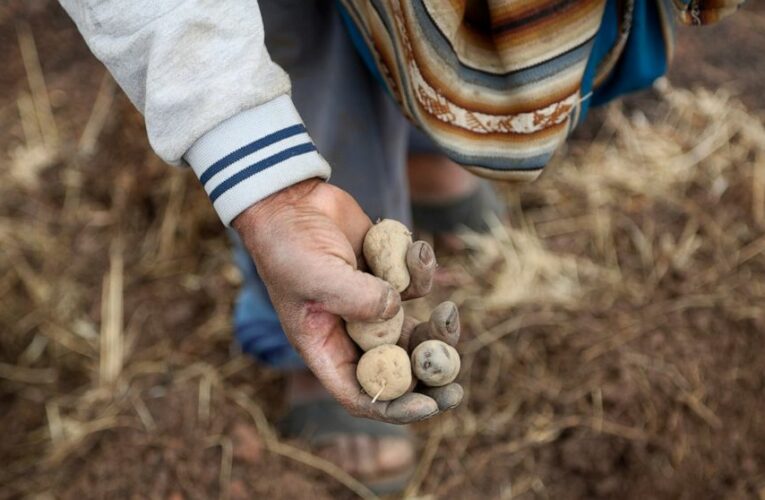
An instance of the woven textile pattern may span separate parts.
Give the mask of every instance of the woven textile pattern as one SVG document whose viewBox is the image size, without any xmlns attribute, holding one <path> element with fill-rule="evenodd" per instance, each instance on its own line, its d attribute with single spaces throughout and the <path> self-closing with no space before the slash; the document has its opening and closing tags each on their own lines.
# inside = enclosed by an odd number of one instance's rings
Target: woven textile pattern
<svg viewBox="0 0 765 500">
<path fill-rule="evenodd" d="M 426 132 L 453 159 L 482 176 L 510 180 L 530 180 L 536 178 L 579 120 L 582 101 L 589 95 L 582 95 L 582 83 L 596 36 L 600 29 L 607 0 L 340 0 L 371 56 L 376 72 L 409 119 Z M 667 58 L 671 50 L 674 23 L 703 24 L 713 22 L 736 10 L 744 0 L 618 0 L 619 4 L 618 35 L 606 57 L 601 60 L 593 77 L 595 88 L 609 77 L 620 58 L 632 25 L 632 15 L 636 2 L 657 2 Z"/>
</svg>

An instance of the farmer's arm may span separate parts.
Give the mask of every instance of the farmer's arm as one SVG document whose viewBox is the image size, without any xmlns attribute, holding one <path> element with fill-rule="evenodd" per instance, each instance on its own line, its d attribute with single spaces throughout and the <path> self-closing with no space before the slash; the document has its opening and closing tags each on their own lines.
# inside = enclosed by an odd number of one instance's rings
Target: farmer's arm
<svg viewBox="0 0 765 500">
<path fill-rule="evenodd" d="M 159 156 L 170 163 L 188 162 L 201 180 L 223 222 L 234 225 L 246 243 L 269 290 L 288 337 L 323 384 L 350 412 L 400 423 L 420 419 L 438 411 L 435 401 L 423 395 L 411 395 L 396 403 L 371 403 L 371 398 L 361 394 L 353 371 L 357 354 L 340 319 L 369 320 L 389 318 L 400 309 L 400 296 L 384 281 L 356 270 L 362 238 L 371 222 L 350 195 L 319 180 L 328 178 L 331 169 L 314 147 L 291 100 L 289 78 L 282 69 L 271 61 L 264 44 L 264 31 L 256 0 L 60 0 L 79 28 L 94 54 L 104 63 L 133 102 L 145 116 L 150 143 Z M 427 291 L 435 265 L 432 248 L 414 245 L 418 253 L 410 268 L 416 286 L 407 292 L 412 297 Z"/>
<path fill-rule="evenodd" d="M 330 167 L 315 150 L 289 97 L 290 83 L 287 74 L 270 59 L 264 44 L 264 30 L 256 0 L 61 0 L 62 5 L 74 19 L 92 51 L 107 67 L 138 109 L 144 114 L 150 143 L 158 155 L 168 163 L 177 164 L 185 159 L 201 179 L 225 225 L 252 204 L 287 186 L 312 177 L 328 178 Z M 269 159 L 272 164 L 280 160 L 277 168 L 252 167 L 257 161 Z"/>
</svg>

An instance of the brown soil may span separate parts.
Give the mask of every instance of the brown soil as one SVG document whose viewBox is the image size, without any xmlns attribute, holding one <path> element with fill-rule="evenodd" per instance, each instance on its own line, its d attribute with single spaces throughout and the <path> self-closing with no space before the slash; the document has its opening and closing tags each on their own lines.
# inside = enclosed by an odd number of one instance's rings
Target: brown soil
<svg viewBox="0 0 765 500">
<path fill-rule="evenodd" d="M 679 32 L 678 43 L 674 65 L 670 75 L 673 80 L 687 86 L 726 87 L 752 109 L 760 111 L 765 110 L 765 97 L 762 79 L 765 74 L 765 60 L 762 56 L 762 51 L 765 46 L 765 3 L 750 0 L 743 10 L 733 18 L 721 23 L 696 29 L 684 29 Z"/>
<path fill-rule="evenodd" d="M 439 289 L 434 300 L 448 296 L 459 303 L 465 322 L 463 381 L 468 393 L 465 405 L 445 417 L 418 426 L 427 474 L 410 483 L 409 494 L 448 498 L 765 498 L 765 194 L 765 141 L 758 113 L 765 111 L 761 77 L 765 72 L 765 4 L 752 2 L 743 12 L 717 27 L 682 31 L 671 79 L 677 87 L 724 88 L 738 96 L 748 109 L 725 95 L 675 89 L 651 91 L 594 114 L 586 131 L 573 140 L 540 182 L 506 193 L 514 225 L 494 240 L 470 239 L 468 255 L 445 262 L 462 287 Z M 165 167 L 148 149 L 141 119 L 124 96 L 104 82 L 104 74 L 58 6 L 47 0 L 10 0 L 0 5 L 0 52 L 5 55 L 0 85 L 0 341 L 0 499 L 42 494 L 42 498 L 344 498 L 354 496 L 340 477 L 271 432 L 283 408 L 283 378 L 232 352 L 228 317 L 240 278 L 229 258 L 225 235 L 193 175 Z M 20 40 L 35 42 L 56 127 L 49 128 L 44 102 L 21 57 Z M 94 153 L 76 147 L 89 122 Z M 118 337 L 124 353 L 99 338 Z"/>
</svg>

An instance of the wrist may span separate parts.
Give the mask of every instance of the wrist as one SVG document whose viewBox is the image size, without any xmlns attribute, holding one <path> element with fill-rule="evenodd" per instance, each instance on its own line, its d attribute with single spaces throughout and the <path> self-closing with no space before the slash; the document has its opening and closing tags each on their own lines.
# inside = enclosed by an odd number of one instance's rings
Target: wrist
<svg viewBox="0 0 765 500">
<path fill-rule="evenodd" d="M 199 138 L 186 153 L 185 158 L 198 176 L 223 223 L 229 227 L 233 219 L 249 207 L 275 193 L 308 179 L 330 177 L 330 167 L 317 151 L 289 97 L 285 95 L 251 109 L 245 110 L 219 124 Z"/>
<path fill-rule="evenodd" d="M 283 210 L 293 206 L 312 192 L 319 184 L 324 183 L 322 179 L 313 177 L 296 183 L 272 194 L 248 207 L 232 220 L 231 225 L 246 241 L 245 235 L 249 238 L 264 232 L 276 215 Z"/>
</svg>

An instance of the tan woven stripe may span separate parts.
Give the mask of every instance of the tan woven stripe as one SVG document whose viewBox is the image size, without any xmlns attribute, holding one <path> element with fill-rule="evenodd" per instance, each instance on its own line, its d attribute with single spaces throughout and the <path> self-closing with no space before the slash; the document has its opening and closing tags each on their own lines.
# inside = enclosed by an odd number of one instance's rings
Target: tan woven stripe
<svg viewBox="0 0 765 500">
<path fill-rule="evenodd" d="M 500 181 L 525 183 L 535 181 L 541 174 L 543 170 L 498 170 L 466 165 L 465 168 L 474 174 L 484 178 Z"/>
<path fill-rule="evenodd" d="M 671 0 L 657 0 L 659 7 L 659 11 L 662 24 L 662 30 L 666 51 L 665 55 L 666 55 L 668 65 L 671 65 L 674 58 L 675 46 L 675 40 L 672 17 L 674 13 L 671 9 Z"/>
<path fill-rule="evenodd" d="M 528 16 L 534 13 L 546 9 L 560 0 L 529 0 L 495 1 L 489 0 L 492 8 L 492 14 L 498 21 L 505 22 L 509 19 L 517 19 Z"/>
<path fill-rule="evenodd" d="M 567 121 L 546 128 L 533 133 L 523 134 L 506 132 L 502 133 L 478 133 L 440 120 L 418 104 L 417 115 L 424 127 L 436 133 L 442 140 L 446 138 L 450 148 L 467 154 L 522 158 L 540 155 L 551 152 L 565 140 L 568 129 Z"/>
</svg>

